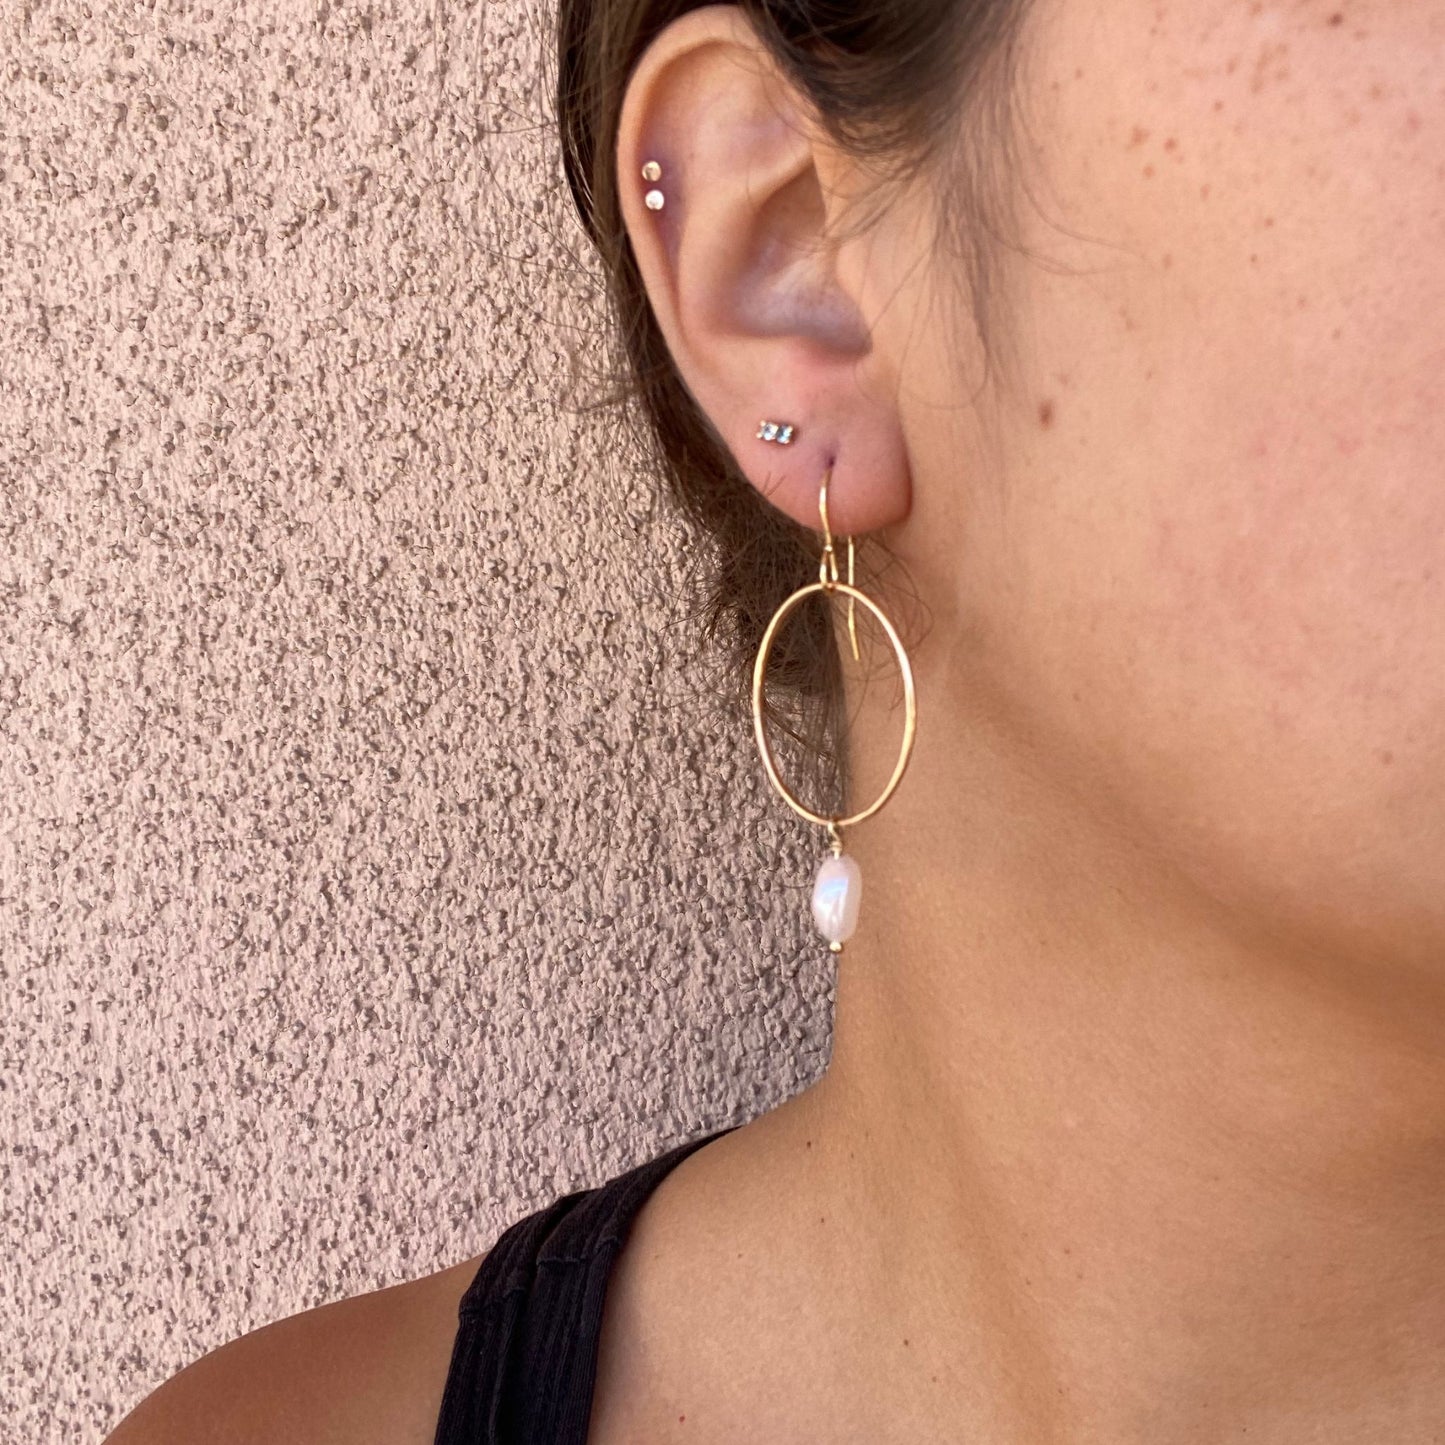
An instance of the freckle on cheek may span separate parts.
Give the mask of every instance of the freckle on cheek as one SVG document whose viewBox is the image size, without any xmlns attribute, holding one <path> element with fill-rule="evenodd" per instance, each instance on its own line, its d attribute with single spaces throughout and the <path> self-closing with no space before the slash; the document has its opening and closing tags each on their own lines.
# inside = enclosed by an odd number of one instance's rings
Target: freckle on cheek
<svg viewBox="0 0 1445 1445">
<path fill-rule="evenodd" d="M 1040 404 L 1038 413 L 1040 427 L 1047 430 L 1053 425 L 1055 412 L 1054 403 L 1051 399 L 1045 399 Z"/>
</svg>

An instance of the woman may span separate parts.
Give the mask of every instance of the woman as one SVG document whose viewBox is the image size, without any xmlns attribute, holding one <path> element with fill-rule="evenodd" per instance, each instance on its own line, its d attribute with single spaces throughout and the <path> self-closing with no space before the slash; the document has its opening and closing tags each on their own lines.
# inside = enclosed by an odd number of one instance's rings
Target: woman
<svg viewBox="0 0 1445 1445">
<path fill-rule="evenodd" d="M 833 1060 L 824 1080 L 755 1122 L 690 1144 L 515 1224 L 488 1254 L 423 1280 L 285 1320 L 206 1357 L 155 1394 L 112 1440 L 718 1442 L 1432 1441 L 1445 1411 L 1445 508 L 1441 242 L 1445 240 L 1445 4 L 1092 0 L 805 0 L 694 7 L 662 0 L 565 0 L 560 116 L 572 183 L 613 280 L 623 335 L 670 479 L 719 540 L 718 615 L 736 621 L 742 677 L 778 605 L 818 575 L 823 481 L 837 558 L 856 539 L 859 587 L 897 623 L 917 687 L 918 731 L 905 782 L 842 840 L 867 881 L 867 903 L 840 959 Z M 829 650 L 778 637 L 769 674 L 803 698 L 811 742 L 848 758 L 846 811 L 882 794 L 900 755 L 898 689 L 861 685 L 889 653 L 855 662 L 836 588 Z"/>
</svg>

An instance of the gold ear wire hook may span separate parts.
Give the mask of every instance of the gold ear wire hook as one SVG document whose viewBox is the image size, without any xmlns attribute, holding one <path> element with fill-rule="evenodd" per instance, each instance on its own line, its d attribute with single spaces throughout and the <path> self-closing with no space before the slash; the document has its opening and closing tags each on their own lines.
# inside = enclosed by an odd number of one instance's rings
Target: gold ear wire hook
<svg viewBox="0 0 1445 1445">
<path fill-rule="evenodd" d="M 825 472 L 820 486 L 819 505 L 824 537 L 824 545 L 820 563 L 820 582 L 827 588 L 839 581 L 839 574 L 827 509 L 827 494 L 832 471 L 831 464 Z M 848 606 L 848 628 L 852 653 L 855 661 L 860 658 L 855 619 L 855 599 L 850 594 Z M 848 566 L 847 581 L 850 588 L 854 585 L 854 569 L 855 553 L 853 536 L 848 537 Z"/>
<path fill-rule="evenodd" d="M 860 656 L 856 630 L 855 617 L 856 607 L 854 598 L 850 594 L 848 609 L 848 626 L 853 656 L 855 660 L 859 660 Z M 848 539 L 848 584 L 851 588 L 854 584 L 854 542 L 851 534 Z"/>
</svg>

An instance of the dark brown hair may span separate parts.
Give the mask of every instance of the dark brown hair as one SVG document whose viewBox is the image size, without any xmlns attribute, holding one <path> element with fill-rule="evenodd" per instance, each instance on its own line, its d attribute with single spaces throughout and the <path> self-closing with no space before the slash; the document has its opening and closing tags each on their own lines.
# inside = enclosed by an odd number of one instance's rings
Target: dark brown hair
<svg viewBox="0 0 1445 1445">
<path fill-rule="evenodd" d="M 752 661 L 769 617 L 789 592 L 817 578 L 818 539 L 775 508 L 749 483 L 677 372 L 652 310 L 622 221 L 615 165 L 616 131 L 630 71 L 654 37 L 701 0 L 559 0 L 557 107 L 565 172 L 576 206 L 604 264 L 613 322 L 615 399 L 639 402 L 672 496 L 711 552 L 709 586 L 701 609 L 708 634 L 723 640 L 739 698 L 745 697 Z M 954 222 L 946 239 L 965 264 L 974 322 L 987 352 L 990 332 L 987 235 L 996 238 L 1010 169 L 1001 152 L 1010 146 L 1013 54 L 1028 0 L 742 0 L 740 6 L 785 77 L 791 80 L 831 139 L 857 156 L 886 162 L 889 181 L 905 182 L 929 168 L 948 197 L 939 210 Z M 846 784 L 841 672 L 826 611 L 804 609 L 778 639 L 770 661 L 770 716 L 812 762 L 813 786 L 832 793 Z M 788 715 L 772 699 L 781 693 Z"/>
</svg>

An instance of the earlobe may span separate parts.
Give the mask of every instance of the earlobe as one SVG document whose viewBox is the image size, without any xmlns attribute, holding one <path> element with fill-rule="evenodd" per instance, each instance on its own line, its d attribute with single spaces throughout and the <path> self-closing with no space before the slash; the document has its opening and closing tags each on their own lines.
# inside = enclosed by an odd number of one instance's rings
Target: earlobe
<svg viewBox="0 0 1445 1445">
<path fill-rule="evenodd" d="M 622 216 L 656 319 L 683 380 L 748 478 L 771 504 L 805 526 L 816 529 L 818 482 L 829 466 L 834 529 L 841 535 L 862 533 L 901 519 L 908 511 L 909 479 L 899 415 L 889 391 L 889 363 L 875 348 L 859 297 L 849 293 L 832 228 L 844 203 L 827 184 L 848 162 L 806 119 L 806 109 L 736 5 L 708 5 L 680 16 L 655 37 L 632 71 L 620 116 L 616 156 Z"/>
</svg>

